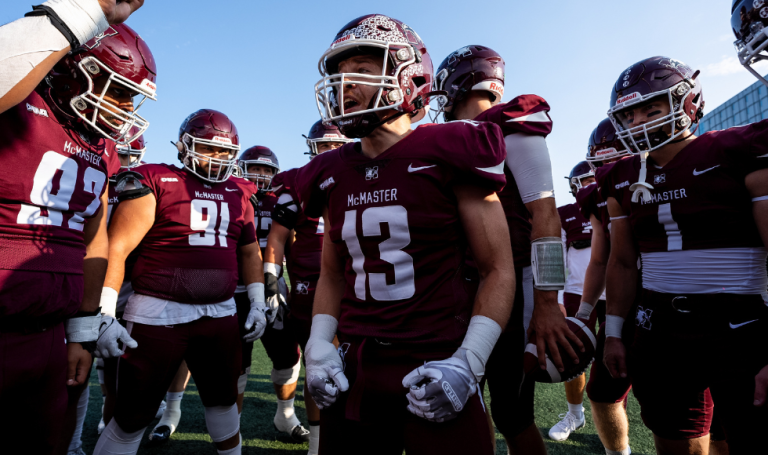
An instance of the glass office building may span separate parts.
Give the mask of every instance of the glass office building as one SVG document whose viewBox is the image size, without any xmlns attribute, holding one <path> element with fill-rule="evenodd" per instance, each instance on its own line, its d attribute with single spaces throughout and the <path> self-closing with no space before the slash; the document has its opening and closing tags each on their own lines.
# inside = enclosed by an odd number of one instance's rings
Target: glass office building
<svg viewBox="0 0 768 455">
<path fill-rule="evenodd" d="M 768 118 L 768 88 L 758 80 L 750 86 L 718 107 L 710 110 L 705 106 L 705 115 L 700 122 L 699 128 L 696 134 L 700 135 L 711 130 L 720 130 L 756 122 Z"/>
</svg>

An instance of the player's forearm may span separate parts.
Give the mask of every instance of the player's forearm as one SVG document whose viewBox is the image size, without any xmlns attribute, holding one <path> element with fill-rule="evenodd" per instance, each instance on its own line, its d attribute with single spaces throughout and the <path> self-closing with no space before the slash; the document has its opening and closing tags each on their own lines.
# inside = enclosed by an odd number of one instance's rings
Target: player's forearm
<svg viewBox="0 0 768 455">
<path fill-rule="evenodd" d="M 54 10 L 62 21 L 74 34 L 70 37 L 65 37 L 46 16 L 25 17 L 0 27 L 0 103 L 0 113 L 16 105 L 29 95 L 59 60 L 64 57 L 71 48 L 70 38 L 81 44 L 107 29 L 108 24 L 98 0 L 52 0 L 42 4 Z"/>
<path fill-rule="evenodd" d="M 602 295 L 606 284 L 606 274 L 607 268 L 605 263 L 600 263 L 596 261 L 590 260 L 585 275 L 585 280 L 582 295 L 582 302 L 588 303 L 594 307 Z"/>
<path fill-rule="evenodd" d="M 81 311 L 86 312 L 90 312 L 94 311 L 99 307 L 101 291 L 104 284 L 108 263 L 109 245 L 105 227 L 98 232 L 86 247 L 86 255 L 84 261 L 84 288 L 83 301 L 81 307 Z"/>
<path fill-rule="evenodd" d="M 531 215 L 531 222 L 532 226 L 531 239 L 534 240 L 545 237 L 561 237 L 561 224 L 555 201 L 551 196 L 533 201 L 527 204 L 526 207 Z"/>
<path fill-rule="evenodd" d="M 514 295 L 516 287 L 516 279 L 513 266 L 501 267 L 492 269 L 486 276 L 481 279 L 473 310 L 473 316 L 478 315 L 484 316 L 493 320 L 503 328 L 505 327 L 511 314 L 514 300 Z"/>
<path fill-rule="evenodd" d="M 335 274 L 325 273 L 322 272 L 318 281 L 313 306 L 313 315 L 323 314 L 327 314 L 332 316 L 338 320 L 340 316 L 340 312 L 341 300 L 344 294 L 345 284 L 344 276 Z"/>
<path fill-rule="evenodd" d="M 240 248 L 242 266 L 243 280 L 246 286 L 255 283 L 264 283 L 263 263 L 260 248 L 258 242 L 255 242 Z"/>
<path fill-rule="evenodd" d="M 606 275 L 607 288 L 606 289 L 607 305 L 606 312 L 607 314 L 626 318 L 630 308 L 634 300 L 636 292 L 637 268 L 635 264 L 627 263 L 627 261 L 619 259 L 612 254 L 609 260 Z"/>
<path fill-rule="evenodd" d="M 282 260 L 285 254 L 285 246 L 292 231 L 274 221 L 267 240 L 267 245 L 265 249 L 264 262 L 282 265 Z"/>
</svg>

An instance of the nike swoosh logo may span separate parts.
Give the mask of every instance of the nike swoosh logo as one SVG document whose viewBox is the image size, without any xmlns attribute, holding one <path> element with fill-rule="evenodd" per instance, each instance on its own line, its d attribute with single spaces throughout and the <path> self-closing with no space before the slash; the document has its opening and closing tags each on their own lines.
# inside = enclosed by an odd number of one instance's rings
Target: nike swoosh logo
<svg viewBox="0 0 768 455">
<path fill-rule="evenodd" d="M 758 321 L 757 318 L 756 320 L 748 321 L 743 323 L 737 324 L 729 323 L 731 329 L 736 329 L 745 325 L 750 324 L 754 322 Z"/>
<path fill-rule="evenodd" d="M 436 167 L 436 165 L 432 165 L 417 167 L 413 167 L 412 163 L 410 163 L 408 168 L 408 172 L 414 172 L 430 168 Z"/>
<path fill-rule="evenodd" d="M 551 121 L 545 110 L 535 113 L 510 119 L 505 122 L 551 122 Z"/>
<path fill-rule="evenodd" d="M 280 189 L 285 185 L 282 184 L 276 187 L 271 188 L 271 191 L 274 192 L 278 191 Z"/>
<path fill-rule="evenodd" d="M 720 165 L 717 165 L 710 168 L 706 169 L 702 171 L 697 171 L 695 168 L 693 171 L 693 175 L 696 176 L 700 175 L 716 168 L 720 167 Z"/>
<path fill-rule="evenodd" d="M 225 190 L 230 192 L 235 191 L 239 191 L 235 188 L 225 188 Z"/>
<path fill-rule="evenodd" d="M 477 169 L 485 172 L 493 174 L 502 175 L 504 174 L 504 168 L 505 162 L 503 159 L 498 165 L 486 168 L 480 168 L 478 167 Z"/>
</svg>

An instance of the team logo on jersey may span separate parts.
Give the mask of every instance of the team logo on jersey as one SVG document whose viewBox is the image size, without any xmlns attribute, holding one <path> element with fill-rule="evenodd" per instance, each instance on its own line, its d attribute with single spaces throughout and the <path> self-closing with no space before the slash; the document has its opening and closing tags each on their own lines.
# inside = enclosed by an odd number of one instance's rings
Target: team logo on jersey
<svg viewBox="0 0 768 455">
<path fill-rule="evenodd" d="M 378 166 L 373 166 L 375 167 L 367 168 L 365 170 L 365 174 L 366 180 L 370 180 L 377 179 L 378 177 L 378 170 L 379 170 Z"/>
<path fill-rule="evenodd" d="M 296 284 L 296 292 L 299 294 L 304 294 L 304 295 L 308 294 L 309 289 L 309 282 L 304 282 L 298 281 Z"/>
<path fill-rule="evenodd" d="M 212 189 L 212 186 L 207 184 L 203 184 L 204 188 L 208 189 Z"/>
<path fill-rule="evenodd" d="M 48 118 L 48 113 L 46 109 L 41 109 L 31 105 L 31 104 L 27 103 L 26 106 L 28 111 L 29 111 L 36 115 Z"/>
<path fill-rule="evenodd" d="M 665 174 L 659 174 L 654 176 L 654 184 L 656 184 L 665 183 L 666 179 Z"/>
<path fill-rule="evenodd" d="M 335 183 L 335 180 L 332 178 L 334 177 L 330 177 L 327 179 L 319 185 L 320 190 L 324 190 L 326 189 Z"/>
<path fill-rule="evenodd" d="M 162 178 L 161 177 L 161 182 L 178 182 L 178 178 L 172 177 L 164 178 L 166 177 Z"/>
<path fill-rule="evenodd" d="M 638 307 L 636 318 L 636 325 L 647 330 L 651 330 L 652 325 L 651 321 L 651 317 L 654 310 L 646 309 L 642 307 Z"/>
</svg>

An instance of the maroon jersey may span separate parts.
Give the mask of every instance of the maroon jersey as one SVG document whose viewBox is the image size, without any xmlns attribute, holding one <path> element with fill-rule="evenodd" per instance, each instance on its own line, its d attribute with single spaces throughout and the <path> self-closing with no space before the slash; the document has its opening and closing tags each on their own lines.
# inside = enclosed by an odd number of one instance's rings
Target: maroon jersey
<svg viewBox="0 0 768 455">
<path fill-rule="evenodd" d="M 652 200 L 632 203 L 629 187 L 639 179 L 640 156 L 618 161 L 609 171 L 601 188 L 604 197 L 615 197 L 629 217 L 635 239 L 641 252 L 652 252 L 720 248 L 759 247 L 763 245 L 753 218 L 751 197 L 744 184 L 745 176 L 757 169 L 768 167 L 768 159 L 758 156 L 768 154 L 768 121 L 704 134 L 688 145 L 661 169 L 657 168 L 649 157 L 646 181 L 653 186 Z"/>
<path fill-rule="evenodd" d="M 263 258 L 266 248 L 268 235 L 271 229 L 272 222 L 272 213 L 274 209 L 277 198 L 273 192 L 267 192 L 264 196 L 259 199 L 255 215 L 256 215 L 256 227 L 257 235 Z"/>
<path fill-rule="evenodd" d="M 139 245 L 139 255 L 131 279 L 134 290 L 138 293 L 181 303 L 206 304 L 221 302 L 233 297 L 238 277 L 237 248 L 256 242 L 253 208 L 249 200 L 252 194 L 241 178 L 213 184 L 206 183 L 190 172 L 168 164 L 147 164 L 131 169 L 142 176 L 140 182 L 151 189 L 157 201 L 154 223 Z"/>
<path fill-rule="evenodd" d="M 565 232 L 567 245 L 569 246 L 575 241 L 587 241 L 591 240 L 592 228 L 590 221 L 583 216 L 575 202 L 558 208 L 562 228 Z"/>
<path fill-rule="evenodd" d="M 319 275 L 323 243 L 324 227 L 323 218 L 308 218 L 302 209 L 297 203 L 298 216 L 294 228 L 295 238 L 288 255 L 289 272 L 300 277 L 308 277 Z M 290 200 L 299 201 L 295 180 L 299 170 L 295 168 L 280 173 L 273 179 L 272 186 L 275 190 L 275 195 L 281 204 Z"/>
<path fill-rule="evenodd" d="M 101 208 L 101 196 L 107 188 L 107 176 L 112 175 L 120 166 L 113 142 L 94 135 L 80 134 L 56 119 L 54 111 L 37 92 L 33 92 L 22 102 L 0 115 L 0 161 L 5 171 L 0 176 L 0 269 L 41 271 L 82 275 L 85 250 L 83 231 L 86 220 L 94 216 Z"/>
<path fill-rule="evenodd" d="M 345 265 L 346 288 L 341 303 L 339 333 L 346 336 L 374 337 L 411 342 L 459 342 L 466 332 L 474 295 L 468 291 L 461 273 L 466 259 L 467 244 L 452 185 L 474 185 L 500 192 L 505 182 L 503 171 L 505 152 L 503 137 L 497 125 L 484 122 L 461 121 L 438 125 L 423 125 L 374 159 L 366 158 L 359 150 L 359 144 L 351 143 L 319 155 L 298 171 L 299 197 L 307 216 L 319 217 L 327 206 L 330 225 L 325 227 Z"/>
<path fill-rule="evenodd" d="M 536 95 L 521 95 L 507 103 L 494 106 L 476 117 L 475 121 L 489 122 L 497 124 L 502 130 L 504 136 L 519 133 L 533 135 L 547 136 L 552 131 L 552 123 L 548 113 L 550 108 L 547 102 L 542 98 Z M 503 190 L 499 192 L 498 196 L 502 203 L 509 228 L 515 265 L 518 268 L 530 266 L 531 262 L 531 236 L 532 226 L 530 222 L 531 216 L 521 198 L 516 182 L 510 171 L 506 165 L 504 169 L 507 183 Z"/>
</svg>

